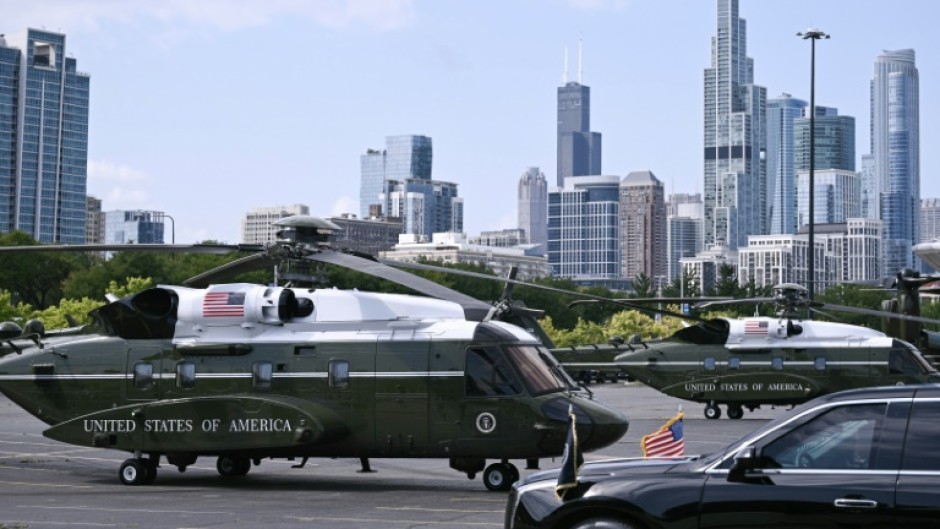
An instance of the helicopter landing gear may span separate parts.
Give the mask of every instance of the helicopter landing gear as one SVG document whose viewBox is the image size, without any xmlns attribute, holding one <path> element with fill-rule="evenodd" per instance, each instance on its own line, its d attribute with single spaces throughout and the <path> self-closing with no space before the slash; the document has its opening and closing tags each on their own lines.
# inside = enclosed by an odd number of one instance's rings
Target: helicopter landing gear
<svg viewBox="0 0 940 529">
<path fill-rule="evenodd" d="M 224 477 L 238 477 L 246 475 L 250 469 L 251 465 L 251 460 L 245 457 L 225 456 L 220 456 L 217 461 L 217 469 L 220 475 Z"/>
<path fill-rule="evenodd" d="M 494 463 L 488 466 L 484 471 L 482 479 L 487 489 L 493 491 L 508 491 L 514 482 L 518 480 L 519 476 L 519 470 L 513 465 L 505 461 L 500 463 Z"/>
<path fill-rule="evenodd" d="M 743 418 L 744 413 L 744 409 L 740 406 L 735 406 L 729 405 L 727 411 L 728 417 L 735 420 Z"/>
<path fill-rule="evenodd" d="M 138 457 L 125 460 L 122 464 L 119 471 L 119 478 L 123 484 L 132 486 L 149 484 L 153 483 L 156 478 L 157 472 L 157 464 L 156 460 L 142 458 Z"/>
<path fill-rule="evenodd" d="M 712 402 L 707 405 L 704 410 L 704 414 L 706 418 L 711 420 L 715 419 L 719 419 L 721 416 L 721 410 L 718 405 Z"/>
</svg>

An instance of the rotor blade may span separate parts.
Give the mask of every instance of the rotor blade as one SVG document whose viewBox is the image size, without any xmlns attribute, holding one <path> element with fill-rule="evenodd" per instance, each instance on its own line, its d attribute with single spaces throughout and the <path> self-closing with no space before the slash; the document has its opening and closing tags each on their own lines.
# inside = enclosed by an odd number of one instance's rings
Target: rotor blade
<svg viewBox="0 0 940 529">
<path fill-rule="evenodd" d="M 470 271 L 440 267 L 417 263 L 384 259 L 379 259 L 379 262 L 395 268 L 410 268 L 420 270 L 455 274 L 493 281 L 512 283 L 518 285 L 587 299 L 612 303 L 646 313 L 659 314 L 696 321 L 707 322 L 708 320 L 663 309 L 655 309 L 620 299 L 613 299 L 581 292 L 572 291 L 544 285 L 499 277 Z"/>
<path fill-rule="evenodd" d="M 261 269 L 272 266 L 278 263 L 279 259 L 272 256 L 266 253 L 261 253 L 243 257 L 197 275 L 184 281 L 184 285 L 196 288 L 202 288 L 230 277 L 244 273 Z"/>
<path fill-rule="evenodd" d="M 735 299 L 725 300 L 707 301 L 703 303 L 695 304 L 694 308 L 699 309 L 703 309 L 709 307 L 713 307 L 726 305 L 743 304 L 775 303 L 775 298 L 747 298 L 745 299 Z"/>
<path fill-rule="evenodd" d="M 490 310 L 490 305 L 473 297 L 461 293 L 434 282 L 398 269 L 392 268 L 386 264 L 348 254 L 332 251 L 325 251 L 306 256 L 305 259 L 340 266 L 397 283 L 429 296 L 440 299 L 457 303 L 463 307 L 467 319 L 475 321 L 482 321 Z"/>
<path fill-rule="evenodd" d="M 77 251 L 96 252 L 139 252 L 156 251 L 186 253 L 224 254 L 238 251 L 259 252 L 265 249 L 263 245 L 244 244 L 234 245 L 198 244 L 76 244 L 74 245 L 29 245 L 0 247 L 0 253 L 23 253 L 52 251 L 53 252 L 73 252 Z"/>
<path fill-rule="evenodd" d="M 934 324 L 940 325 L 940 320 L 905 314 L 867 309 L 847 306 L 827 304 L 819 304 L 818 307 L 830 310 L 853 313 L 865 315 L 898 319 L 923 323 Z"/>
<path fill-rule="evenodd" d="M 694 305 L 694 309 L 705 305 L 698 305 L 697 302 L 705 303 L 707 302 L 730 301 L 734 298 L 724 297 L 665 297 L 663 298 L 611 298 L 614 299 L 621 299 L 628 302 L 635 303 L 655 303 L 676 304 L 689 303 Z M 589 299 L 576 300 L 569 303 L 568 307 L 584 304 L 599 303 L 602 301 Z"/>
</svg>

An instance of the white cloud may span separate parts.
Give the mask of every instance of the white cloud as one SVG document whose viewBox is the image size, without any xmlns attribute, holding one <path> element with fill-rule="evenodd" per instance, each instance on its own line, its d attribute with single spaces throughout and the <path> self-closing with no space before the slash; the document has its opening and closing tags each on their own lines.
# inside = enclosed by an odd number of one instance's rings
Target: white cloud
<svg viewBox="0 0 940 529">
<path fill-rule="evenodd" d="M 346 196 L 342 196 L 334 202 L 331 211 L 331 216 L 339 216 L 345 213 L 352 213 L 358 215 L 359 211 L 359 205 L 358 200 Z"/>
<path fill-rule="evenodd" d="M 225 31 L 269 25 L 277 17 L 302 17 L 322 26 L 340 28 L 358 25 L 385 30 L 406 26 L 415 18 L 413 0 L 161 0 L 33 0 L 19 3 L 16 8 L 4 13 L 4 26 L 12 31 L 26 26 L 64 32 L 97 31 L 103 23 L 109 22 L 122 24 L 151 23 L 155 22 L 178 29 L 181 26 L 208 26 Z"/>
<path fill-rule="evenodd" d="M 88 193 L 101 199 L 103 210 L 130 209 L 143 209 L 149 207 L 151 178 L 143 172 L 105 160 L 88 160 Z"/>
</svg>

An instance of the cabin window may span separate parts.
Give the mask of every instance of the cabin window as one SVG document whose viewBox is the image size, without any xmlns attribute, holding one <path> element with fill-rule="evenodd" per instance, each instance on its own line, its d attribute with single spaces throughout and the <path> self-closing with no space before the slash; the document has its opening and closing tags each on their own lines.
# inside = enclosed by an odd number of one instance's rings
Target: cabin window
<svg viewBox="0 0 940 529">
<path fill-rule="evenodd" d="M 195 387 L 195 375 L 196 367 L 194 363 L 188 362 L 183 362 L 176 365 L 176 387 L 184 389 L 189 389 Z"/>
<path fill-rule="evenodd" d="M 134 380 L 134 387 L 137 389 L 146 389 L 152 387 L 153 383 L 153 365 L 149 363 L 138 363 L 133 366 Z"/>
<path fill-rule="evenodd" d="M 316 354 L 316 346 L 299 346 L 294 348 L 294 355 L 311 356 Z"/>
<path fill-rule="evenodd" d="M 345 360 L 331 360 L 329 363 L 329 383 L 330 387 L 343 389 L 344 388 L 348 388 L 350 384 L 349 362 Z"/>
<path fill-rule="evenodd" d="M 729 369 L 733 370 L 737 370 L 740 369 L 740 358 L 738 357 L 730 357 L 728 361 L 728 365 Z"/>
<path fill-rule="evenodd" d="M 467 351 L 465 374 L 467 396 L 494 396 L 515 395 L 521 393 L 522 389 L 520 384 L 502 352 L 496 348 L 472 348 Z"/>
<path fill-rule="evenodd" d="M 708 371 L 714 371 L 716 368 L 716 362 L 714 357 L 706 357 L 704 360 L 703 365 L 705 370 Z"/>
<path fill-rule="evenodd" d="M 781 370 L 783 369 L 784 361 L 783 357 L 779 356 L 774 356 L 772 359 L 771 364 L 773 369 L 776 370 Z"/>
<path fill-rule="evenodd" d="M 827 362 L 825 357 L 820 356 L 815 358 L 814 363 L 816 371 L 826 371 Z"/>
<path fill-rule="evenodd" d="M 271 362 L 255 362 L 252 366 L 252 373 L 253 387 L 256 389 L 270 389 L 272 383 L 273 373 L 273 366 Z"/>
</svg>

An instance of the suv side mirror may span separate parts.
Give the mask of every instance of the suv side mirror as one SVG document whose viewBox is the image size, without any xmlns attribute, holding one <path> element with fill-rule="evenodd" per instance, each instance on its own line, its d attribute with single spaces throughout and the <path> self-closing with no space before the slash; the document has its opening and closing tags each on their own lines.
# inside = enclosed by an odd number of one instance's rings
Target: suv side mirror
<svg viewBox="0 0 940 529">
<path fill-rule="evenodd" d="M 754 446 L 746 446 L 738 451 L 733 458 L 733 463 L 729 471 L 728 477 L 728 481 L 733 482 L 740 482 L 746 480 L 746 473 L 753 470 L 757 467 L 757 463 L 756 450 Z"/>
</svg>

